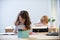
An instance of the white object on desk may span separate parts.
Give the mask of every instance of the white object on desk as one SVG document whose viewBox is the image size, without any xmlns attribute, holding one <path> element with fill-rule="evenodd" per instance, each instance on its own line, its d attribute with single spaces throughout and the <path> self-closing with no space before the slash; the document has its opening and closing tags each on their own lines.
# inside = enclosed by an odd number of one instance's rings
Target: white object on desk
<svg viewBox="0 0 60 40">
<path fill-rule="evenodd" d="M 11 26 L 7 26 L 7 27 L 4 28 L 6 29 L 15 29 Z"/>
<path fill-rule="evenodd" d="M 11 32 L 7 32 L 9 33 L 0 33 L 0 35 L 15 35 L 15 33 Z"/>
<path fill-rule="evenodd" d="M 39 39 L 45 39 L 43 40 L 48 39 L 48 40 L 51 39 L 59 39 L 59 36 L 52 36 L 40 35 L 32 35 L 29 37 Z"/>
<path fill-rule="evenodd" d="M 33 30 L 33 28 L 38 29 L 43 29 L 47 28 L 47 26 L 44 26 L 40 27 L 31 27 Z"/>
</svg>

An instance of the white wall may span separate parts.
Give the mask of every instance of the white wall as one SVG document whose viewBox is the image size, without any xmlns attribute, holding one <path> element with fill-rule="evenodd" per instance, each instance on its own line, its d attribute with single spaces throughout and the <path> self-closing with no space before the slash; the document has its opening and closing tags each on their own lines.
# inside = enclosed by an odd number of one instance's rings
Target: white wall
<svg viewBox="0 0 60 40">
<path fill-rule="evenodd" d="M 57 11 L 58 17 L 57 15 L 58 18 L 58 22 L 60 26 L 60 0 L 58 0 L 57 3 Z"/>
<path fill-rule="evenodd" d="M 19 11 L 23 10 L 27 10 L 29 13 L 32 23 L 33 24 L 39 21 L 41 17 L 41 16 L 45 15 L 49 15 L 47 16 L 51 17 L 51 11 L 50 0 L 0 0 L 0 29 L 1 27 L 0 32 L 4 32 L 4 30 L 3 30 L 6 26 L 13 25 L 17 17 L 17 15 L 19 12 Z"/>
</svg>

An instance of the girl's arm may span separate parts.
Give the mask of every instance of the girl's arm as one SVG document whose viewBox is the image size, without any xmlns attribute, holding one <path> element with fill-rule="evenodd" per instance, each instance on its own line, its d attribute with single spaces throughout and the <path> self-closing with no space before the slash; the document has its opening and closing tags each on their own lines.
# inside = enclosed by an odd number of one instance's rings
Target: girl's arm
<svg viewBox="0 0 60 40">
<path fill-rule="evenodd" d="M 17 32 L 18 29 L 16 25 L 15 28 L 14 33 L 18 33 Z"/>
<path fill-rule="evenodd" d="M 36 26 L 42 26 L 42 23 L 35 23 Z"/>
</svg>

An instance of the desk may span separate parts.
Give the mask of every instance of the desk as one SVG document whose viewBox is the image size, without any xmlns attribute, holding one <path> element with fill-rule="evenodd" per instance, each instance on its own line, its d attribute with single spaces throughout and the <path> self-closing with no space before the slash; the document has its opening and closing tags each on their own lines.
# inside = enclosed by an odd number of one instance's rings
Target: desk
<svg viewBox="0 0 60 40">
<path fill-rule="evenodd" d="M 0 40 L 59 40 L 59 36 L 50 36 L 38 35 L 29 35 L 29 38 L 17 38 L 17 35 L 0 35 Z"/>
</svg>

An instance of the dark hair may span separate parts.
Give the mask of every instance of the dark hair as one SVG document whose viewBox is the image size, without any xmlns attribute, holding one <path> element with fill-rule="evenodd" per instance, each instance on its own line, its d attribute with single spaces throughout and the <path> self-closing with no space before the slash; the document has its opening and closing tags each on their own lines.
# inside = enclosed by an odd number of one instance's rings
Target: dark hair
<svg viewBox="0 0 60 40">
<path fill-rule="evenodd" d="M 18 15 L 17 19 L 15 23 L 16 26 L 20 25 L 19 18 L 20 15 L 24 20 L 25 18 L 25 23 L 24 24 L 27 29 L 30 29 L 30 25 L 31 23 L 28 12 L 24 10 L 22 11 L 18 14 Z"/>
</svg>

